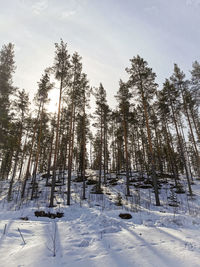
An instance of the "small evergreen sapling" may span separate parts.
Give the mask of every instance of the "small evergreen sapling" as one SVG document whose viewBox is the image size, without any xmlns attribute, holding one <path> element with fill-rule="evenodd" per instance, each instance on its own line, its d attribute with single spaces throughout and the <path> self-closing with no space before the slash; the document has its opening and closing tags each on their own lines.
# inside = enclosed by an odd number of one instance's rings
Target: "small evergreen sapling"
<svg viewBox="0 0 200 267">
<path fill-rule="evenodd" d="M 116 204 L 115 202 L 116 206 L 122 206 L 123 205 L 122 202 L 122 197 L 120 193 L 119 192 L 116 198 Z"/>
<path fill-rule="evenodd" d="M 177 197 L 173 189 L 170 189 L 170 195 L 168 199 L 169 199 L 169 206 L 176 207 L 180 206 L 178 204 Z"/>
</svg>

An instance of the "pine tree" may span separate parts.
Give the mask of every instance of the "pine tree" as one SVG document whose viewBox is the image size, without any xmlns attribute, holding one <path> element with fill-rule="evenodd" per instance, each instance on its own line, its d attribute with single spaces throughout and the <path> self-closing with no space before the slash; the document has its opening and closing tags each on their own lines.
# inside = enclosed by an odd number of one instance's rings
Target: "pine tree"
<svg viewBox="0 0 200 267">
<path fill-rule="evenodd" d="M 102 175 L 102 163 L 103 155 L 104 137 L 104 133 L 106 126 L 106 119 L 108 112 L 108 107 L 106 97 L 106 92 L 101 82 L 99 88 L 96 88 L 95 96 L 96 98 L 96 108 L 95 112 L 96 118 L 97 121 L 95 125 L 100 135 L 99 140 L 100 141 L 99 146 L 99 150 L 98 154 L 99 154 L 98 158 L 99 162 L 99 175 L 97 192 L 101 193 Z"/>
<path fill-rule="evenodd" d="M 51 189 L 50 202 L 49 206 L 52 207 L 54 206 L 54 196 L 56 177 L 57 160 L 58 152 L 59 131 L 60 121 L 60 116 L 61 106 L 63 91 L 65 88 L 69 83 L 69 78 L 70 62 L 69 60 L 70 56 L 67 49 L 67 44 L 62 41 L 64 40 L 61 40 L 60 44 L 56 43 L 55 45 L 56 49 L 54 63 L 53 70 L 55 74 L 55 78 L 60 82 L 59 95 L 59 100 L 57 116 L 56 136 L 55 143 L 54 159 L 53 168 L 52 185 Z"/>
<path fill-rule="evenodd" d="M 48 93 L 51 88 L 52 88 L 52 84 L 50 82 L 49 74 L 46 72 L 38 83 L 38 90 L 35 97 L 35 101 L 37 108 L 37 115 L 35 119 L 33 129 L 33 133 L 31 138 L 31 142 L 29 155 L 26 170 L 24 179 L 22 184 L 21 197 L 22 198 L 24 198 L 27 180 L 30 174 L 30 169 L 31 161 L 33 157 L 33 152 L 34 146 L 37 140 L 36 140 L 38 128 L 39 132 L 38 137 L 36 157 L 34 171 L 34 176 L 36 176 L 38 162 L 40 150 L 40 140 L 42 132 L 42 119 L 44 112 L 45 105 L 48 101 Z M 33 177 L 33 186 L 32 195 L 34 191 L 34 189 L 35 177 L 34 179 Z"/>
<path fill-rule="evenodd" d="M 188 88 L 188 81 L 185 80 L 185 75 L 180 69 L 177 64 L 174 64 L 174 72 L 172 76 L 170 78 L 173 84 L 176 88 L 180 95 L 182 99 L 183 109 L 184 113 L 185 113 L 189 128 L 190 132 L 195 155 L 198 168 L 198 173 L 200 177 L 200 158 L 199 153 L 197 147 L 196 141 L 194 135 L 192 126 L 191 121 L 191 117 L 190 119 L 189 112 L 188 103 L 187 103 L 189 91 Z"/>
<path fill-rule="evenodd" d="M 8 161 L 12 159 L 12 150 L 11 146 L 12 142 L 12 136 L 11 121 L 12 117 L 11 106 L 11 101 L 10 97 L 12 96 L 16 89 L 13 85 L 12 78 L 15 70 L 14 53 L 14 45 L 10 43 L 3 46 L 0 52 L 0 157 L 2 161 L 0 171 L 0 176 L 4 179 L 4 175 L 8 175 L 11 166 L 9 165 Z"/>
<path fill-rule="evenodd" d="M 195 61 L 192 66 L 193 68 L 191 72 L 191 76 L 192 75 L 190 83 L 191 87 L 191 92 L 189 102 L 188 104 L 193 123 L 196 133 L 199 142 L 200 144 L 200 122 L 199 117 L 200 97 L 200 63 L 196 61 Z"/>
<path fill-rule="evenodd" d="M 82 91 L 81 95 L 82 100 L 80 103 L 82 104 L 78 107 L 83 111 L 82 120 L 82 127 L 81 150 L 81 161 L 80 159 L 81 165 L 81 174 L 83 181 L 83 192 L 82 199 L 86 199 L 86 186 L 85 181 L 86 159 L 86 140 L 88 131 L 87 126 L 89 123 L 88 119 L 87 121 L 86 107 L 88 107 L 88 103 L 90 91 L 90 87 L 89 87 L 87 78 L 86 74 L 83 74 L 82 77 L 81 83 L 82 87 Z"/>
<path fill-rule="evenodd" d="M 130 101 L 131 95 L 129 91 L 129 89 L 126 84 L 121 81 L 123 80 L 120 80 L 119 84 L 120 88 L 119 89 L 116 97 L 118 101 L 119 105 L 119 114 L 122 124 L 124 141 L 125 151 L 126 171 L 126 192 L 127 196 L 130 196 L 129 180 L 129 176 L 130 162 L 129 164 L 130 156 L 128 144 L 129 127 L 130 113 Z"/>
<path fill-rule="evenodd" d="M 130 75 L 128 83 L 135 95 L 135 91 L 136 91 L 142 104 L 144 113 L 146 127 L 148 138 L 148 142 L 149 152 L 151 164 L 153 180 L 155 194 L 156 204 L 158 206 L 160 205 L 157 181 L 155 170 L 155 158 L 153 149 L 152 142 L 151 132 L 149 124 L 149 114 L 148 110 L 150 102 L 155 96 L 157 87 L 157 85 L 155 82 L 156 75 L 148 65 L 146 61 L 139 56 L 137 56 L 130 60 L 131 64 L 131 67 L 126 69 L 127 73 Z"/>
<path fill-rule="evenodd" d="M 68 171 L 67 200 L 67 205 L 70 205 L 71 191 L 71 183 L 72 169 L 74 146 L 75 125 L 77 107 L 79 106 L 80 102 L 80 95 L 82 95 L 81 85 L 82 73 L 82 67 L 81 58 L 77 52 L 76 52 L 72 55 L 71 64 L 71 77 L 70 86 L 68 91 L 70 110 L 70 116 L 69 131 L 69 135 L 68 156 L 68 165 L 67 167 Z"/>
<path fill-rule="evenodd" d="M 163 133 L 164 137 L 164 144 L 165 144 L 163 153 L 164 152 L 166 155 L 167 160 L 169 163 L 171 172 L 173 173 L 175 180 L 175 184 L 177 187 L 177 181 L 179 178 L 178 168 L 176 160 L 175 153 L 174 149 L 170 132 L 168 130 L 168 126 L 170 123 L 172 119 L 171 118 L 171 114 L 169 102 L 169 96 L 167 92 L 166 93 L 163 87 L 163 90 L 160 90 L 157 95 L 158 96 L 158 100 L 156 104 L 157 106 L 157 110 L 160 122 L 161 122 L 161 129 Z"/>
<path fill-rule="evenodd" d="M 45 104 L 47 104 L 49 99 L 48 98 L 48 94 L 51 89 L 52 89 L 53 85 L 50 81 L 50 78 L 48 73 L 45 73 L 40 80 L 40 82 L 38 82 L 38 91 L 36 95 L 35 100 L 38 102 L 39 106 L 41 102 L 41 111 L 39 119 L 38 135 L 37 146 L 36 154 L 35 159 L 35 164 L 33 172 L 32 187 L 31 199 L 33 199 L 35 189 L 36 181 L 36 176 L 38 168 L 39 161 L 39 157 L 41 152 L 41 147 L 42 131 L 42 127 L 45 120 Z"/>
<path fill-rule="evenodd" d="M 13 184 L 15 178 L 17 167 L 19 160 L 19 155 L 21 151 L 22 143 L 22 139 L 24 132 L 25 126 L 25 122 L 26 116 L 28 112 L 29 100 L 28 93 L 27 95 L 24 89 L 20 91 L 19 89 L 17 92 L 17 98 L 14 103 L 16 114 L 19 114 L 19 118 L 16 118 L 17 121 L 16 121 L 15 125 L 16 129 L 16 133 L 15 133 L 17 137 L 16 139 L 15 150 L 14 161 L 14 165 L 10 182 L 8 194 L 8 201 L 12 200 L 11 199 L 11 196 Z"/>
<path fill-rule="evenodd" d="M 188 184 L 189 192 L 191 196 L 192 194 L 192 190 L 189 176 L 188 169 L 186 164 L 185 153 L 184 149 L 183 144 L 178 126 L 178 117 L 180 113 L 180 109 L 179 92 L 175 86 L 167 79 L 163 85 L 163 92 L 167 95 L 168 103 L 169 107 L 170 105 L 172 119 L 175 129 L 178 141 L 178 147 L 180 152 L 180 156 L 183 166 L 184 166 Z"/>
</svg>

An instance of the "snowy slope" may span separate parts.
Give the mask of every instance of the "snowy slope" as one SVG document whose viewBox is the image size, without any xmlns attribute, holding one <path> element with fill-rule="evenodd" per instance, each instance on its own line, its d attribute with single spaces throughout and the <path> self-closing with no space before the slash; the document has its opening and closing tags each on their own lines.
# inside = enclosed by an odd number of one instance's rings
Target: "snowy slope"
<svg viewBox="0 0 200 267">
<path fill-rule="evenodd" d="M 23 213 L 29 216 L 29 221 L 25 221 L 19 220 L 20 212 L 13 212 L 5 217 L 11 217 L 10 219 L 4 218 L 2 213 L 1 218 L 0 229 L 3 231 L 5 224 L 7 224 L 6 234 L 1 236 L 0 245 L 0 255 L 1 261 L 0 266 L 71 266 L 168 266 L 200 266 L 200 237 L 199 232 L 200 220 L 181 218 L 173 221 L 167 214 L 161 220 L 157 220 L 150 214 L 145 214 L 144 219 L 142 214 L 137 213 L 133 214 L 133 218 L 129 220 L 123 220 L 118 217 L 120 210 L 110 211 L 102 211 L 96 208 L 80 207 L 77 204 L 65 209 L 65 217 L 61 219 L 57 219 L 53 220 L 48 218 L 37 219 L 33 214 L 30 209 L 24 210 Z M 56 226 L 56 255 L 54 258 L 52 251 L 53 247 L 52 238 Z M 26 244 L 24 245 L 17 229 L 20 228 L 25 240 Z M 134 222 L 141 220 L 140 224 Z M 159 226 L 162 224 L 166 226 Z"/>
<path fill-rule="evenodd" d="M 184 206 L 178 209 L 174 216 L 174 208 L 166 205 L 159 207 L 154 207 L 153 200 L 149 207 L 145 209 L 145 191 L 141 193 L 141 208 L 134 211 L 127 200 L 123 199 L 124 205 L 119 207 L 109 202 L 121 186 L 105 189 L 108 194 L 104 197 L 94 195 L 85 201 L 80 201 L 76 195 L 76 187 L 81 187 L 77 185 L 74 188 L 73 201 L 71 206 L 61 205 L 55 209 L 64 212 L 64 217 L 59 219 L 55 219 L 35 217 L 34 211 L 39 210 L 54 211 L 47 208 L 45 204 L 38 200 L 26 202 L 19 208 L 17 204 L 11 203 L 9 205 L 2 199 L 0 205 L 0 266 L 4 267 L 21 266 L 34 267 L 67 266 L 74 267 L 79 266 L 84 267 L 95 266 L 121 266 L 148 266 L 159 267 L 166 266 L 187 267 L 200 266 L 200 240 L 199 191 L 200 193 L 198 182 L 194 187 L 195 197 L 191 200 L 184 195 L 179 196 L 179 201 L 191 208 L 184 211 Z M 119 217 L 119 213 L 129 212 L 132 216 L 132 219 L 124 220 Z M 53 238 L 56 237 L 55 246 L 57 255 L 53 258 Z M 167 197 L 164 188 L 160 195 L 163 200 Z M 26 243 L 24 245 L 18 229 L 19 227 Z M 26 216 L 29 217 L 27 221 L 19 219 Z M 4 235 L 5 224 L 6 230 Z"/>
</svg>

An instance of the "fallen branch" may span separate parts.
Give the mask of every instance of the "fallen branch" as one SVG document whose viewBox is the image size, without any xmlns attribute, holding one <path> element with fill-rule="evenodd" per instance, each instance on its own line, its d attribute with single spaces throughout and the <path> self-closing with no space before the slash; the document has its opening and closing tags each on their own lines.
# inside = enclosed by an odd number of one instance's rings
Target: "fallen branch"
<svg viewBox="0 0 200 267">
<path fill-rule="evenodd" d="M 7 224 L 5 224 L 3 234 L 4 236 L 6 234 L 6 230 Z"/>
<path fill-rule="evenodd" d="M 25 246 L 26 243 L 22 234 L 19 228 L 18 229 L 18 230 Z"/>
</svg>

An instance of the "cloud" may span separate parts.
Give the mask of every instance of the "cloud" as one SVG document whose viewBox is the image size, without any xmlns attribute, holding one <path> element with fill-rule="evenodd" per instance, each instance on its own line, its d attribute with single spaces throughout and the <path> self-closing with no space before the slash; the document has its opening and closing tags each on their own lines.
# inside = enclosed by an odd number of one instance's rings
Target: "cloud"
<svg viewBox="0 0 200 267">
<path fill-rule="evenodd" d="M 158 13 L 159 9 L 158 11 L 158 7 L 154 6 L 150 6 L 152 7 L 146 7 L 145 10 L 146 12 L 156 14 L 154 13 Z"/>
<path fill-rule="evenodd" d="M 48 6 L 48 0 L 42 0 L 37 2 L 33 5 L 32 6 L 32 11 L 35 15 L 39 15 L 42 11 L 46 10 Z"/>
<path fill-rule="evenodd" d="M 72 16 L 76 14 L 76 11 L 74 10 L 70 10 L 72 11 L 66 11 L 62 12 L 61 16 L 61 20 L 62 18 L 63 20 Z"/>
<path fill-rule="evenodd" d="M 193 6 L 197 7 L 200 6 L 200 0 L 187 0 L 186 3 L 188 6 Z"/>
</svg>

